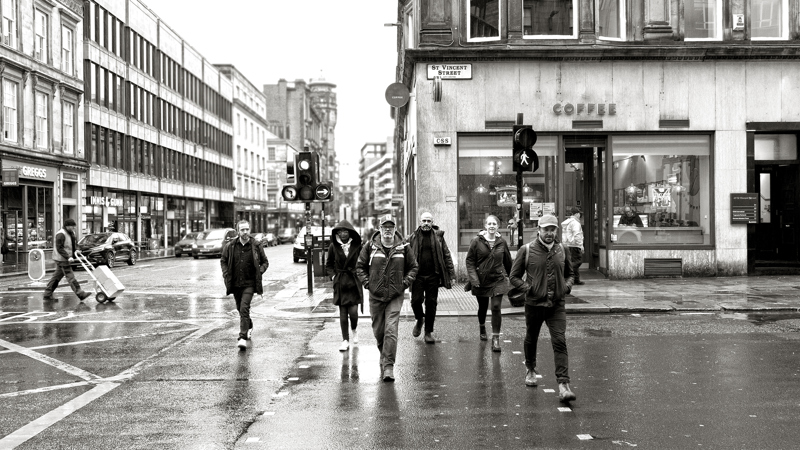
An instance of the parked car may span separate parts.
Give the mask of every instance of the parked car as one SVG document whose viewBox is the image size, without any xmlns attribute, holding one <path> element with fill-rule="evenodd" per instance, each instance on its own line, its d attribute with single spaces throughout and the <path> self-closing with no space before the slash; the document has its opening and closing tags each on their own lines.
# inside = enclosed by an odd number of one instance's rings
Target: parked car
<svg viewBox="0 0 800 450">
<path fill-rule="evenodd" d="M 263 247 L 269 247 L 278 245 L 277 241 L 273 233 L 256 233 L 251 235 L 255 240 L 261 243 Z"/>
<path fill-rule="evenodd" d="M 293 247 L 293 260 L 296 264 L 300 260 L 306 260 L 306 250 L 305 243 L 306 227 L 304 226 L 297 235 Z M 332 232 L 332 227 L 325 227 L 324 234 L 321 226 L 312 226 L 311 229 L 312 235 L 316 236 L 318 240 L 322 241 L 320 249 L 327 251 L 329 245 Z"/>
<path fill-rule="evenodd" d="M 137 250 L 135 244 L 126 234 L 117 232 L 105 232 L 86 235 L 77 243 L 77 248 L 91 263 L 96 265 L 105 264 L 111 269 L 120 261 L 125 261 L 129 265 L 135 265 L 137 261 Z"/>
<path fill-rule="evenodd" d="M 216 229 L 209 229 L 199 233 L 198 234 L 195 241 L 192 245 L 192 255 L 195 260 L 202 256 L 221 256 L 222 247 L 227 242 L 237 237 L 237 232 L 232 228 L 220 228 Z"/>
<path fill-rule="evenodd" d="M 278 232 L 277 237 L 279 244 L 289 243 L 293 243 L 296 237 L 294 228 L 283 228 Z"/>
<path fill-rule="evenodd" d="M 176 257 L 180 257 L 184 254 L 191 255 L 192 253 L 192 245 L 196 240 L 197 236 L 200 232 L 190 232 L 185 235 L 182 239 L 175 244 L 174 248 L 174 252 Z"/>
</svg>

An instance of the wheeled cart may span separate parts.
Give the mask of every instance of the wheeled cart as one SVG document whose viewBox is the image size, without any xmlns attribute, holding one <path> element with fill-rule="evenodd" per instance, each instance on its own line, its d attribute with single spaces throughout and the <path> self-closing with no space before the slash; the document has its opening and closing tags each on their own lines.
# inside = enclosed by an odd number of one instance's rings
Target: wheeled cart
<svg viewBox="0 0 800 450">
<path fill-rule="evenodd" d="M 123 292 L 125 288 L 119 280 L 107 266 L 99 266 L 95 268 L 88 258 L 79 251 L 75 251 L 76 258 L 84 269 L 91 277 L 94 281 L 95 285 L 96 299 L 98 303 L 103 303 L 107 301 L 113 301 L 117 296 Z"/>
</svg>

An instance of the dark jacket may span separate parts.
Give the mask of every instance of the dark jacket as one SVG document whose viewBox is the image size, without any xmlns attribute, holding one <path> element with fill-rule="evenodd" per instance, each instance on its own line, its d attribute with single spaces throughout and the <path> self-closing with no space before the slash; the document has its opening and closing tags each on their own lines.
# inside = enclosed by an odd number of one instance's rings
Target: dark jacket
<svg viewBox="0 0 800 450">
<path fill-rule="evenodd" d="M 566 295 L 570 293 L 573 285 L 573 272 L 568 256 L 564 253 L 564 248 L 559 242 L 555 242 L 553 246 L 549 251 L 540 241 L 537 236 L 535 240 L 518 251 L 510 273 L 510 281 L 513 286 L 520 287 L 525 284 L 529 287 L 525 302 L 526 305 L 548 307 L 564 305 Z M 555 278 L 555 287 L 552 300 L 547 298 L 547 270 L 553 270 Z M 526 251 L 530 251 L 527 268 L 525 267 Z M 526 273 L 526 281 L 522 280 L 522 273 Z"/>
<path fill-rule="evenodd" d="M 233 270 L 235 263 L 233 256 L 233 250 L 239 238 L 230 241 L 224 245 L 221 252 L 220 263 L 226 288 L 226 295 L 232 294 L 235 287 Z M 267 257 L 261 244 L 251 237 L 250 242 L 253 255 L 253 261 L 258 263 L 255 272 L 255 292 L 260 295 L 263 295 L 262 275 L 270 265 Z"/>
<path fill-rule="evenodd" d="M 455 270 L 450 251 L 444 240 L 444 231 L 438 229 L 440 228 L 434 225 L 432 231 L 434 238 L 432 242 L 436 260 L 436 266 L 439 271 L 439 285 L 448 289 L 452 288 L 452 282 L 455 278 Z M 419 257 L 421 249 L 422 233 L 421 227 L 418 227 L 416 231 L 409 236 L 407 240 L 415 256 L 416 263 L 419 263 Z M 423 276 L 434 275 L 420 273 L 419 276 Z"/>
<path fill-rule="evenodd" d="M 328 276 L 333 276 L 334 304 L 345 306 L 363 303 L 363 288 L 356 274 L 356 266 L 361 250 L 361 237 L 352 225 L 347 220 L 343 220 L 332 229 L 331 241 L 326 262 L 326 272 Z M 348 231 L 350 236 L 348 255 L 345 256 L 342 243 L 338 236 L 338 232 L 345 229 Z"/>
<path fill-rule="evenodd" d="M 356 272 L 360 281 L 370 291 L 370 299 L 382 302 L 388 302 L 403 294 L 404 290 L 412 284 L 418 274 L 418 265 L 411 249 L 399 233 L 395 233 L 394 241 L 388 252 L 384 252 L 379 231 L 376 231 L 368 242 L 362 248 L 356 267 Z"/>
<path fill-rule="evenodd" d="M 630 226 L 643 227 L 642 221 L 638 214 L 639 213 L 634 212 L 633 216 L 628 217 L 627 215 L 623 213 L 618 222 L 618 226 Z"/>
<path fill-rule="evenodd" d="M 465 261 L 473 296 L 490 297 L 505 294 L 509 288 L 505 279 L 511 269 L 512 263 L 511 255 L 508 245 L 498 232 L 496 235 L 494 248 L 490 248 L 486 239 L 487 231 L 483 230 L 472 241 L 468 250 Z"/>
</svg>

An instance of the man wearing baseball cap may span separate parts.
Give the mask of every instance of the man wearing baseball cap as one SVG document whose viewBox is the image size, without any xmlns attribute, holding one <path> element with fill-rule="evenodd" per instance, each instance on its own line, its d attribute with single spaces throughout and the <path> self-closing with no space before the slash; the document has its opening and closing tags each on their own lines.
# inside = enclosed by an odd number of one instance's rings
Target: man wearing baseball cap
<svg viewBox="0 0 800 450">
<path fill-rule="evenodd" d="M 75 234 L 76 223 L 73 219 L 69 218 L 64 221 L 64 227 L 58 231 L 55 236 L 55 247 L 53 253 L 53 259 L 56 263 L 56 268 L 47 285 L 44 292 L 43 300 L 47 301 L 51 301 L 55 300 L 52 296 L 62 278 L 66 277 L 70 286 L 81 301 L 90 296 L 90 293 L 83 291 L 72 270 L 71 263 L 74 259 L 77 240 Z"/>
<path fill-rule="evenodd" d="M 565 336 L 566 320 L 565 297 L 570 293 L 573 283 L 573 274 L 569 258 L 566 254 L 563 246 L 555 240 L 559 223 L 557 218 L 550 214 L 545 214 L 538 221 L 538 236 L 530 243 L 518 251 L 509 276 L 512 286 L 528 288 L 525 302 L 526 336 L 524 342 L 526 372 L 525 385 L 537 387 L 539 374 L 536 369 L 536 359 L 537 343 L 542 324 L 546 323 L 548 327 L 554 354 L 556 378 L 559 386 L 559 399 L 563 402 L 569 402 L 576 398 L 569 385 L 567 344 Z"/>
</svg>

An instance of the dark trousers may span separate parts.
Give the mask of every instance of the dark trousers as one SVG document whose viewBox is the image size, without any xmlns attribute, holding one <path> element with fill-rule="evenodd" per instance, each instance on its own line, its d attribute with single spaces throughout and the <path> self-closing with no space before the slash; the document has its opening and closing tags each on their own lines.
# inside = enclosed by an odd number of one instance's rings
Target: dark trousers
<svg viewBox="0 0 800 450">
<path fill-rule="evenodd" d="M 570 259 L 573 271 L 574 279 L 576 283 L 580 281 L 580 277 L 579 270 L 582 263 L 583 254 L 579 247 L 568 247 L 569 251 Z"/>
<path fill-rule="evenodd" d="M 254 327 L 250 315 L 250 305 L 255 291 L 254 287 L 250 287 L 238 287 L 234 288 L 233 293 L 237 309 L 240 315 L 240 326 L 239 339 L 247 339 L 248 330 Z"/>
<path fill-rule="evenodd" d="M 565 335 L 566 329 L 566 311 L 565 306 L 545 307 L 536 307 L 525 304 L 526 334 L 524 341 L 525 364 L 527 369 L 536 369 L 536 361 L 537 344 L 542 324 L 546 323 L 549 330 L 554 356 L 556 378 L 558 383 L 569 383 L 568 366 L 568 355 Z"/>
<path fill-rule="evenodd" d="M 491 321 L 493 334 L 499 334 L 501 329 L 502 320 L 501 311 L 501 306 L 503 295 L 491 297 L 484 297 L 478 296 L 476 297 L 478 304 L 478 320 L 480 326 L 484 326 L 491 299 L 491 305 L 492 317 Z"/>
<path fill-rule="evenodd" d="M 394 365 L 397 351 L 397 343 L 400 313 L 404 295 L 400 295 L 388 302 L 384 302 L 370 299 L 370 311 L 372 322 L 373 333 L 376 339 L 378 348 L 380 353 L 380 362 L 381 368 Z"/>
<path fill-rule="evenodd" d="M 411 300 L 412 309 L 417 320 L 425 319 L 425 333 L 432 333 L 434 329 L 434 325 L 438 302 L 439 282 L 439 276 L 434 274 L 430 276 L 418 276 L 412 285 Z M 423 312 L 423 303 L 425 308 Z"/>
<path fill-rule="evenodd" d="M 349 330 L 357 330 L 358 316 L 358 304 L 354 304 L 350 305 L 339 305 L 340 319 L 340 324 L 343 340 L 350 341 Z"/>
<path fill-rule="evenodd" d="M 80 298 L 85 297 L 86 293 L 81 287 L 74 274 L 72 268 L 69 263 L 58 263 L 55 270 L 48 283 L 44 292 L 44 298 L 51 298 L 53 293 L 57 288 L 59 283 L 65 276 L 73 292 Z"/>
</svg>

